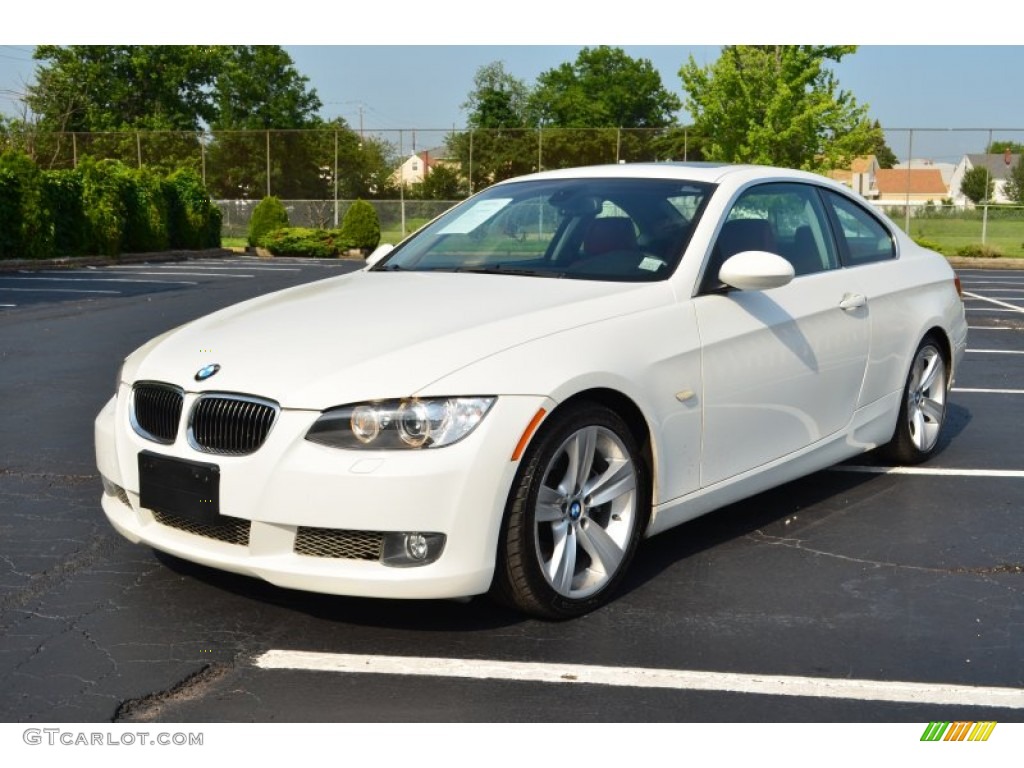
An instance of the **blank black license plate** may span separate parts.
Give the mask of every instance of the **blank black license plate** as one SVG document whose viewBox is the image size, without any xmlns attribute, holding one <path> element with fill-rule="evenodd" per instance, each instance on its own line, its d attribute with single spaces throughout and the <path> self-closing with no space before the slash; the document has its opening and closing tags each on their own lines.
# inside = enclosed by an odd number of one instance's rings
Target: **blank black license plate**
<svg viewBox="0 0 1024 768">
<path fill-rule="evenodd" d="M 163 456 L 143 450 L 138 456 L 140 491 L 140 503 L 144 507 L 199 523 L 216 523 L 224 520 L 219 511 L 219 467 L 215 464 L 190 461 Z"/>
</svg>

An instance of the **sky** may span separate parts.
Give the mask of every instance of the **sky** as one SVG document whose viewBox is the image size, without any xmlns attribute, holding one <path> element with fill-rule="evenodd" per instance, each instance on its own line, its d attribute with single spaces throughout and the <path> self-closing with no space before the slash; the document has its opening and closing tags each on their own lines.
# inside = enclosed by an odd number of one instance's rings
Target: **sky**
<svg viewBox="0 0 1024 768">
<path fill-rule="evenodd" d="M 830 38 L 837 23 L 821 21 L 821 0 L 775 0 L 771 19 L 763 16 L 765 4 L 734 0 L 721 10 L 687 10 L 665 20 L 666 1 L 634 0 L 624 3 L 525 0 L 496 5 L 450 0 L 431 5 L 419 0 L 391 0 L 359 10 L 342 10 L 319 24 L 320 6 L 299 0 L 288 4 L 301 23 L 240 27 L 237 11 L 213 11 L 199 0 L 179 0 L 177 22 L 162 15 L 157 26 L 105 24 L 98 27 L 80 26 L 73 14 L 80 5 L 66 0 L 49 0 L 45 20 L 30 9 L 15 10 L 0 31 L 0 113 L 18 114 L 18 98 L 33 75 L 32 49 L 38 43 L 239 43 L 284 45 L 323 103 L 323 118 L 343 117 L 352 127 L 373 131 L 402 129 L 403 149 L 425 149 L 441 143 L 441 131 L 465 125 L 464 104 L 478 67 L 501 60 L 509 72 L 531 84 L 541 72 L 573 60 L 583 45 L 615 44 L 635 58 L 649 59 L 661 74 L 663 85 L 686 101 L 678 71 L 691 55 L 700 65 L 714 63 L 722 44 L 779 42 L 820 44 L 846 42 Z M 985 18 L 1000 22 L 975 25 L 988 36 L 972 35 L 967 18 L 925 17 L 896 3 L 859 0 L 857 16 L 876 21 L 849 25 L 862 36 L 859 51 L 833 66 L 841 87 L 870 108 L 870 116 L 888 129 L 887 140 L 899 157 L 925 157 L 940 162 L 956 162 L 964 152 L 981 152 L 990 136 L 1024 142 L 1024 101 L 1019 80 L 1024 70 L 1024 3 L 996 0 L 986 3 Z M 137 18 L 137 4 L 113 0 L 98 0 L 109 12 L 108 19 Z M 203 25 L 186 24 L 192 4 Z M 69 15 L 54 14 L 54 5 L 67 5 Z"/>
</svg>

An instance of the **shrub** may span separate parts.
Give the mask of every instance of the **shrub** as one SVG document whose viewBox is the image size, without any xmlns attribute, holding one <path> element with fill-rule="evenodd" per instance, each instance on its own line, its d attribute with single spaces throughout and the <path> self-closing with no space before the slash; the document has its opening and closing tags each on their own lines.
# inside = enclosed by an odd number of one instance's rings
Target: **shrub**
<svg viewBox="0 0 1024 768">
<path fill-rule="evenodd" d="M 0 153 L 0 258 L 47 258 L 53 254 L 53 221 L 43 189 L 42 174 L 30 158 L 20 152 L 7 151 Z"/>
<path fill-rule="evenodd" d="M 122 196 L 126 216 L 123 234 L 122 250 L 130 252 L 147 252 L 165 250 L 168 246 L 168 208 L 162 180 L 149 168 L 130 169 L 120 164 L 110 168 L 110 172 L 119 176 L 119 189 Z"/>
<path fill-rule="evenodd" d="M 942 253 L 942 246 L 938 243 L 923 237 L 920 236 L 912 238 L 916 244 L 924 248 Z"/>
<path fill-rule="evenodd" d="M 340 230 L 329 230 L 285 227 L 275 230 L 263 236 L 260 244 L 276 256 L 285 256 L 315 258 L 331 258 L 339 256 L 340 251 L 348 247 L 347 243 L 341 238 Z"/>
<path fill-rule="evenodd" d="M 254 208 L 249 225 L 248 240 L 249 246 L 264 246 L 262 240 L 265 235 L 275 230 L 288 227 L 289 223 L 287 211 L 279 199 L 273 196 L 263 197 L 259 204 Z"/>
<path fill-rule="evenodd" d="M 54 230 L 54 252 L 58 255 L 87 255 L 91 244 L 90 226 L 83 204 L 83 183 L 81 173 L 76 170 L 52 170 L 43 173 L 43 191 L 53 218 Z"/>
<path fill-rule="evenodd" d="M 1005 256 L 1002 252 L 996 248 L 985 244 L 971 244 L 960 248 L 956 252 L 957 256 L 969 258 L 999 258 Z"/>
<path fill-rule="evenodd" d="M 81 159 L 78 168 L 81 174 L 83 206 L 89 229 L 87 252 L 108 255 L 116 255 L 121 252 L 128 215 L 125 204 L 127 194 L 124 189 L 126 182 L 122 174 L 117 172 L 121 164 L 117 161 L 108 160 L 96 161 L 88 156 Z"/>
<path fill-rule="evenodd" d="M 358 198 L 346 211 L 341 226 L 341 237 L 351 247 L 370 251 L 376 248 L 380 240 L 380 224 L 376 209 L 369 203 Z"/>
<path fill-rule="evenodd" d="M 220 246 L 222 216 L 221 212 L 210 200 L 200 178 L 194 171 L 183 169 L 172 173 L 163 183 L 164 196 L 167 202 L 168 226 L 168 238 L 170 247 L 176 249 L 194 249 Z"/>
</svg>

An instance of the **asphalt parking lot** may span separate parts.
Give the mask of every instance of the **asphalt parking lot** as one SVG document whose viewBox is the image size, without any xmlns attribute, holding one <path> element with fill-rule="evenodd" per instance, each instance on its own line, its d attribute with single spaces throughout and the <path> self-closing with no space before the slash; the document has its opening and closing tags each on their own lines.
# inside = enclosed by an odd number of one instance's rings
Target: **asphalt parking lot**
<svg viewBox="0 0 1024 768">
<path fill-rule="evenodd" d="M 464 602 L 375 601 L 302 594 L 194 565 L 130 544 L 114 534 L 99 508 L 100 484 L 92 456 L 92 420 L 112 391 L 114 374 L 124 354 L 166 329 L 247 297 L 357 269 L 357 262 L 266 261 L 240 257 L 184 262 L 0 273 L 0 543 L 0 720 L 18 722 L 259 721 L 778 722 L 1021 720 L 1024 711 L 1024 467 L 1019 434 L 1024 421 L 1024 271 L 962 270 L 970 335 L 967 355 L 953 390 L 942 448 L 928 464 L 908 470 L 889 468 L 868 455 L 710 514 L 644 543 L 621 598 L 592 615 L 563 624 L 526 620 L 480 599 Z"/>
</svg>

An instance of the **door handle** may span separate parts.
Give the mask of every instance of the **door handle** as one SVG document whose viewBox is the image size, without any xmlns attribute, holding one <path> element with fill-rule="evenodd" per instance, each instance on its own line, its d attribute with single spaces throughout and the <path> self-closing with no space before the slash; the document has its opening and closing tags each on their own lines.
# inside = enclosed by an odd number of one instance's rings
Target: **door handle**
<svg viewBox="0 0 1024 768">
<path fill-rule="evenodd" d="M 845 310 L 850 310 L 860 308 L 867 305 L 867 297 L 861 294 L 851 294 L 849 293 L 844 295 L 843 299 L 839 302 L 839 307 Z"/>
</svg>

